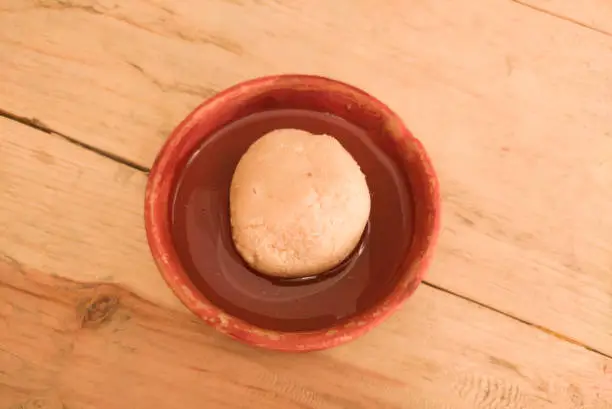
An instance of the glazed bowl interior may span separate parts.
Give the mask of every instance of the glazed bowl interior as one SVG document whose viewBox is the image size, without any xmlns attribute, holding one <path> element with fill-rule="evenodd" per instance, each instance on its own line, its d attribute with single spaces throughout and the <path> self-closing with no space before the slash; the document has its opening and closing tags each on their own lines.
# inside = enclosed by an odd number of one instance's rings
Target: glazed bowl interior
<svg viewBox="0 0 612 409">
<path fill-rule="evenodd" d="M 159 154 L 150 175 L 145 206 L 147 236 L 154 258 L 163 277 L 183 303 L 202 319 L 220 331 L 250 344 L 280 350 L 298 351 L 322 349 L 348 341 L 364 333 L 385 318 L 415 290 L 425 272 L 437 234 L 439 198 L 437 181 L 429 160 L 422 146 L 409 132 L 398 117 L 382 103 L 364 92 L 346 84 L 321 77 L 298 75 L 286 75 L 256 79 L 232 87 L 200 105 L 173 132 Z M 252 142 L 266 132 L 282 126 L 283 118 L 293 118 L 300 127 L 314 133 L 324 133 L 330 117 L 339 125 L 340 141 L 355 157 L 365 173 L 372 196 L 372 211 L 363 254 L 342 274 L 330 281 L 310 285 L 308 294 L 296 287 L 273 286 L 241 266 L 234 249 L 226 244 L 231 236 L 228 217 L 227 196 L 233 167 Z M 270 115 L 266 125 L 250 125 L 254 131 L 247 137 L 223 134 L 224 130 L 248 120 L 262 114 Z M 198 203 L 197 194 L 180 187 L 198 182 L 186 169 L 200 165 L 198 176 L 216 192 L 213 200 L 207 192 Z M 195 234 L 192 226 L 200 222 L 198 214 L 212 213 Z M 198 207 L 198 212 L 179 211 L 192 205 Z M 349 129 L 355 129 L 362 137 L 353 137 Z"/>
</svg>

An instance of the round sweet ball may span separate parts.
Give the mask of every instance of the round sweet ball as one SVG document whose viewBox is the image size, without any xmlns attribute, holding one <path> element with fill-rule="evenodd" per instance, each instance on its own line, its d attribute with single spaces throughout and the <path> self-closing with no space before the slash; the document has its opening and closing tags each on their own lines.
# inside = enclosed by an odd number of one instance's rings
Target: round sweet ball
<svg viewBox="0 0 612 409">
<path fill-rule="evenodd" d="M 253 143 L 239 161 L 233 176 L 230 189 L 230 216 L 233 241 L 238 252 L 250 267 L 263 274 L 276 277 L 293 278 L 316 275 L 330 270 L 349 256 L 359 243 L 369 218 L 371 201 L 366 178 L 355 160 L 334 137 L 327 135 L 317 135 L 294 129 L 283 129 L 268 133 Z"/>
</svg>

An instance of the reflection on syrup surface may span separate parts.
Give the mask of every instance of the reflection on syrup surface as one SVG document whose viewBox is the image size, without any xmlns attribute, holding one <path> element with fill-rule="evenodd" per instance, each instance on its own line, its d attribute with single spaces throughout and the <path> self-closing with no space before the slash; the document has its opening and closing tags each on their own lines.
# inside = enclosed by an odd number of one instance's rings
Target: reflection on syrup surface
<svg viewBox="0 0 612 409">
<path fill-rule="evenodd" d="M 301 110 L 277 110 L 252 115 L 235 122 L 208 138 L 193 155 L 185 169 L 175 194 L 172 216 L 172 234 L 176 249 L 184 268 L 203 295 L 226 312 L 262 328 L 286 331 L 305 331 L 327 328 L 373 306 L 390 291 L 399 275 L 398 267 L 411 242 L 413 216 L 411 198 L 406 179 L 394 162 L 372 142 L 364 131 L 338 117 L 320 113 Z M 362 240 L 362 248 L 331 273 L 317 280 L 307 280 L 289 285 L 252 273 L 233 247 L 229 218 L 229 188 L 234 169 L 242 155 L 255 140 L 266 133 L 279 128 L 298 128 L 314 133 L 323 133 L 335 136 L 358 162 L 366 176 L 372 199 L 369 228 Z"/>
</svg>

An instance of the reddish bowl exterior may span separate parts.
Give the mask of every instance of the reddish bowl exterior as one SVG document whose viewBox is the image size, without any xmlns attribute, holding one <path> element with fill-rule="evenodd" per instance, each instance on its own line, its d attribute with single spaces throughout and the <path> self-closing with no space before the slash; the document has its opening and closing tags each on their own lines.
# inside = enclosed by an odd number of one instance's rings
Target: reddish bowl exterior
<svg viewBox="0 0 612 409">
<path fill-rule="evenodd" d="M 158 268 L 168 285 L 188 308 L 205 322 L 221 332 L 250 345 L 282 351 L 309 351 L 330 348 L 355 339 L 380 323 L 402 304 L 415 290 L 420 283 L 429 264 L 439 231 L 440 202 L 438 181 L 429 158 L 420 142 L 406 129 L 399 117 L 384 104 L 363 91 L 344 83 L 321 77 L 305 75 L 281 75 L 259 78 L 238 84 L 220 93 L 201 104 L 178 125 L 160 151 L 149 176 L 145 200 L 145 224 L 148 242 Z M 340 116 L 368 130 L 378 144 L 392 144 L 398 153 L 397 159 L 408 178 L 414 201 L 415 221 L 413 243 L 401 267 L 402 275 L 393 291 L 374 308 L 354 316 L 346 323 L 322 330 L 309 332 L 284 332 L 262 329 L 222 311 L 203 296 L 194 285 L 182 267 L 171 237 L 170 207 L 178 179 L 192 152 L 211 134 L 234 120 L 259 111 L 285 107 L 314 109 Z"/>
</svg>

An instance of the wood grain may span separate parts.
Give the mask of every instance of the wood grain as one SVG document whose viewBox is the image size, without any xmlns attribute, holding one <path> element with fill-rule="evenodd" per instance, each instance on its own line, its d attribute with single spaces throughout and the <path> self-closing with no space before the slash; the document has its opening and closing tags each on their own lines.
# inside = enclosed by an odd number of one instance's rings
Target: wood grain
<svg viewBox="0 0 612 409">
<path fill-rule="evenodd" d="M 412 409 L 463 408 L 612 408 L 612 360 L 544 334 L 534 328 L 434 289 L 423 287 L 402 311 L 366 337 L 332 351 L 289 356 L 246 347 L 213 333 L 190 315 L 154 305 L 117 286 L 73 282 L 28 269 L 5 257 L 0 262 L 0 367 L 0 408 L 76 409 L 121 407 L 148 408 L 309 408 L 313 409 L 368 408 Z M 131 274 L 127 265 L 122 273 Z"/>
<path fill-rule="evenodd" d="M 605 0 L 591 0 L 580 2 L 569 0 L 511 0 L 543 12 L 588 28 L 598 31 L 602 34 L 612 36 L 612 2 Z"/>
<path fill-rule="evenodd" d="M 443 231 L 439 252 L 428 279 L 434 284 L 612 355 L 612 214 L 608 211 L 612 196 L 612 138 L 609 111 L 612 101 L 612 38 L 511 1 L 457 2 L 452 0 L 410 1 L 263 2 L 252 0 L 177 1 L 4 0 L 0 18 L 0 108 L 37 119 L 57 131 L 146 167 L 150 165 L 158 148 L 175 124 L 200 101 L 234 82 L 260 75 L 295 71 L 332 76 L 359 85 L 390 104 L 426 144 L 439 171 L 444 199 Z M 67 261 L 59 273 L 75 279 L 90 277 Z M 78 253 L 76 260 L 86 257 L 78 250 L 56 248 L 61 253 Z M 141 206 L 135 197 L 127 206 L 134 213 Z M 32 256 L 44 265 L 46 255 Z M 133 181 L 142 188 L 142 174 Z M 116 262 L 100 255 L 106 265 Z M 65 234 L 58 225 L 53 234 Z"/>
<path fill-rule="evenodd" d="M 0 118 L 0 253 L 19 261 L 26 267 L 83 282 L 118 282 L 136 290 L 142 296 L 156 303 L 179 306 L 179 302 L 167 288 L 157 271 L 149 253 L 144 232 L 143 200 L 146 178 L 145 174 L 81 148 L 57 136 L 40 132 L 4 118 Z"/>
</svg>

